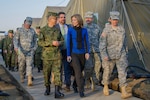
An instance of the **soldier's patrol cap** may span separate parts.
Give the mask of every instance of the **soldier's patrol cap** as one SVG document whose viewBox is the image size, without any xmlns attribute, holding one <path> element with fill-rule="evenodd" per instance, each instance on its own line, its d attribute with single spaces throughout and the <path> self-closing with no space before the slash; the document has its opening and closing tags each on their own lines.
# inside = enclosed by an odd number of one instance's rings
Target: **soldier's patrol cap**
<svg viewBox="0 0 150 100">
<path fill-rule="evenodd" d="M 26 17 L 26 19 L 25 20 L 27 24 L 32 25 L 32 18 L 30 17 Z"/>
<path fill-rule="evenodd" d="M 47 17 L 47 18 L 51 16 L 57 17 L 59 15 L 57 13 L 53 12 L 48 12 Z"/>
<path fill-rule="evenodd" d="M 8 33 L 13 33 L 13 30 L 9 30 Z"/>
<path fill-rule="evenodd" d="M 85 13 L 85 18 L 93 18 L 93 12 L 89 11 Z"/>
<path fill-rule="evenodd" d="M 111 19 L 115 19 L 119 20 L 119 15 L 121 14 L 117 11 L 111 11 L 110 13 L 110 17 Z"/>
<path fill-rule="evenodd" d="M 40 29 L 40 26 L 36 26 L 36 29 Z"/>
</svg>

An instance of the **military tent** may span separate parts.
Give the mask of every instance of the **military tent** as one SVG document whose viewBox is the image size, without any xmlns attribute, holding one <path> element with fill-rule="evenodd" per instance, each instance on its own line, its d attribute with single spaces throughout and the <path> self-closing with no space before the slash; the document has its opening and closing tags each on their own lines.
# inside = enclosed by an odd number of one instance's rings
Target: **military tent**
<svg viewBox="0 0 150 100">
<path fill-rule="evenodd" d="M 48 7 L 46 8 L 42 18 L 40 21 L 39 25 L 42 26 L 46 25 L 46 17 L 48 12 L 52 11 L 56 12 L 63 11 L 66 13 L 66 21 L 69 25 L 71 22 L 70 17 L 74 14 L 78 13 L 79 14 L 84 18 L 84 16 L 85 12 L 90 11 L 94 12 L 97 18 L 97 22 L 99 26 L 103 29 L 105 25 L 108 21 L 109 16 L 109 12 L 113 10 L 116 10 L 120 12 L 120 24 L 124 26 L 126 31 L 128 43 L 128 48 L 129 56 L 128 54 L 129 65 L 138 66 L 139 66 L 146 69 L 150 71 L 150 39 L 149 41 L 150 35 L 150 0 L 70 0 L 70 1 L 66 7 Z"/>
</svg>

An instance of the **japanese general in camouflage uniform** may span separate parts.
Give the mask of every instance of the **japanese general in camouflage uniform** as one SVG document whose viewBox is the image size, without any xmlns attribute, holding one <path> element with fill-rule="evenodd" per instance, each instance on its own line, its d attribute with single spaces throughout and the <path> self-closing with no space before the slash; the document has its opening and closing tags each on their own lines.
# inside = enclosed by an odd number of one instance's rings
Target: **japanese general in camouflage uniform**
<svg viewBox="0 0 150 100">
<path fill-rule="evenodd" d="M 85 70 L 85 77 L 86 77 L 88 78 L 92 74 L 94 75 L 92 75 L 95 81 L 98 79 L 99 81 L 100 75 L 101 61 L 100 54 L 99 45 L 99 41 L 101 33 L 101 29 L 100 28 L 97 24 L 91 23 L 92 24 L 87 24 L 83 27 L 87 28 L 89 37 L 90 49 L 90 57 L 87 61 L 86 59 Z M 96 73 L 96 78 L 95 76 Z"/>
<path fill-rule="evenodd" d="M 104 29 L 100 39 L 100 49 L 102 60 L 102 65 L 104 69 L 103 78 L 102 83 L 105 84 L 109 84 L 109 78 L 115 65 L 115 63 L 118 71 L 118 76 L 120 83 L 120 85 L 121 87 L 126 85 L 126 76 L 127 74 L 125 70 L 128 65 L 126 49 L 126 45 L 125 32 L 124 28 L 121 26 L 116 26 L 118 27 L 114 29 L 111 25 L 107 25 Z M 105 57 L 108 57 L 109 60 L 104 60 Z"/>
<path fill-rule="evenodd" d="M 6 54 L 6 66 L 9 66 L 9 70 L 10 70 L 14 71 L 14 67 L 18 66 L 17 65 L 17 58 L 16 60 L 17 56 L 17 55 L 15 51 L 14 50 L 13 38 L 13 30 L 9 30 L 8 32 L 8 34 L 9 32 L 8 37 L 6 37 L 4 41 L 3 50 Z M 12 37 L 10 37 L 10 33 L 12 36 Z"/>
<path fill-rule="evenodd" d="M 26 29 L 23 27 L 20 28 L 19 27 L 15 35 L 14 36 L 14 48 L 18 48 L 18 55 L 19 69 L 21 77 L 22 78 L 23 76 L 24 78 L 25 72 L 27 76 L 32 76 L 33 60 L 34 53 L 37 47 L 37 41 L 36 34 L 33 28 Z"/>
<path fill-rule="evenodd" d="M 58 86 L 61 86 L 62 82 L 61 81 L 61 58 L 60 47 L 53 46 L 52 43 L 54 41 L 60 41 L 62 45 L 63 43 L 63 38 L 59 30 L 55 27 L 50 27 L 47 25 L 41 29 L 41 35 L 38 42 L 39 45 L 42 46 L 43 50 L 42 52 L 43 68 L 44 74 L 45 86 L 49 86 L 51 82 L 50 83 L 51 73 L 52 71 L 54 74 L 54 84 Z"/>
</svg>

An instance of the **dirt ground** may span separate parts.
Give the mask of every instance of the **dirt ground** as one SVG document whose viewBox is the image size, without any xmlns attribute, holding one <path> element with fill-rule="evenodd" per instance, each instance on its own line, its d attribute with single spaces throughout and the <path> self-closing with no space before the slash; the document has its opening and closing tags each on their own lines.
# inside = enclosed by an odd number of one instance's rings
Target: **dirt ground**
<svg viewBox="0 0 150 100">
<path fill-rule="evenodd" d="M 17 81 L 14 80 L 7 71 L 7 70 L 3 68 L 4 67 L 0 65 L 0 90 L 4 92 L 9 94 L 11 96 L 0 96 L 0 100 L 32 100 L 28 97 L 30 97 L 28 93 L 20 86 L 19 85 L 17 82 Z"/>
</svg>

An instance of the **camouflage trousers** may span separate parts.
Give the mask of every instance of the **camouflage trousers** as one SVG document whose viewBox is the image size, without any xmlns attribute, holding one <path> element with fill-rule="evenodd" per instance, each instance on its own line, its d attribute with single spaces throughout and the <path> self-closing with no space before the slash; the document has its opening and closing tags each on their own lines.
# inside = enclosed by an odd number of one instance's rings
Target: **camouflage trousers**
<svg viewBox="0 0 150 100">
<path fill-rule="evenodd" d="M 61 76 L 61 60 L 43 60 L 43 66 L 44 80 L 45 86 L 49 86 L 51 83 L 50 78 L 51 80 L 51 74 L 53 71 L 54 77 L 54 85 L 61 86 L 62 85 Z"/>
<path fill-rule="evenodd" d="M 102 62 L 103 70 L 104 68 L 103 73 L 103 77 L 102 84 L 109 84 L 109 79 L 115 65 L 116 64 L 117 69 L 118 73 L 119 83 L 120 87 L 128 85 L 126 83 L 126 78 L 127 74 L 126 69 L 128 65 L 128 63 L 127 59 L 126 54 L 122 54 L 120 58 L 121 59 L 115 59 L 107 61 L 103 60 Z"/>
<path fill-rule="evenodd" d="M 21 51 L 18 55 L 18 58 L 19 70 L 21 77 L 25 75 L 26 73 L 27 77 L 29 75 L 34 76 L 32 75 L 33 61 L 33 55 L 31 56 L 25 56 Z"/>
<path fill-rule="evenodd" d="M 85 79 L 88 78 L 89 78 L 89 76 L 93 78 L 93 80 L 97 83 L 100 79 L 100 74 L 101 64 L 100 53 L 90 53 L 90 56 L 88 60 L 86 60 L 85 65 L 85 70 L 84 68 L 85 75 Z"/>
</svg>

